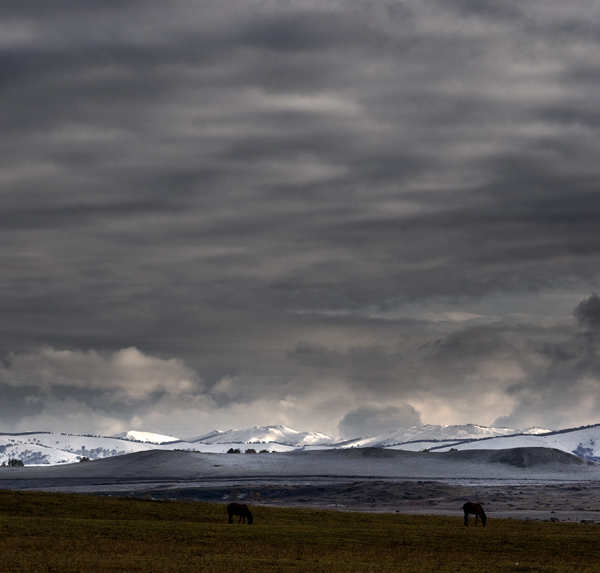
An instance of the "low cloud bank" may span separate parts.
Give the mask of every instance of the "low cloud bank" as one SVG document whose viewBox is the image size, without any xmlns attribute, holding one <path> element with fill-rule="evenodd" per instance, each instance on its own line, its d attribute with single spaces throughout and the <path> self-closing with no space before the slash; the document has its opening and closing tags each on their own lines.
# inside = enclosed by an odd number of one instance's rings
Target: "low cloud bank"
<svg viewBox="0 0 600 573">
<path fill-rule="evenodd" d="M 0 412 L 3 431 L 46 430 L 84 433 L 116 433 L 130 428 L 186 437 L 210 430 L 281 424 L 300 430 L 320 431 L 335 437 L 363 437 L 422 423 L 445 424 L 471 423 L 492 426 L 561 428 L 597 422 L 600 403 L 600 360 L 597 335 L 599 295 L 593 294 L 575 306 L 570 322 L 562 319 L 542 325 L 533 318 L 521 317 L 517 323 L 501 319 L 477 323 L 424 321 L 398 326 L 398 336 L 388 345 L 357 344 L 332 346 L 303 343 L 281 355 L 277 369 L 268 364 L 230 366 L 230 373 L 208 385 L 199 372 L 178 358 L 158 358 L 131 347 L 112 352 L 55 349 L 49 346 L 26 352 L 8 354 L 0 367 Z M 411 336 L 401 336 L 403 327 Z"/>
<path fill-rule="evenodd" d="M 339 423 L 339 430 L 341 435 L 346 438 L 355 438 L 372 436 L 403 427 L 409 427 L 421 424 L 421 418 L 420 413 L 412 406 L 406 403 L 396 406 L 368 405 L 356 409 L 347 413 Z"/>
</svg>

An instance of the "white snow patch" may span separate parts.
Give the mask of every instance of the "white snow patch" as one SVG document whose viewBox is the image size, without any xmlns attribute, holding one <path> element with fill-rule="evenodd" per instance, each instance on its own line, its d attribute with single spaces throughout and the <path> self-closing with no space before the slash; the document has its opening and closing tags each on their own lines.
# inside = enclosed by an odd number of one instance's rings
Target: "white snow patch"
<svg viewBox="0 0 600 573">
<path fill-rule="evenodd" d="M 133 430 L 114 435 L 113 437 L 128 440 L 147 443 L 160 444 L 170 442 L 180 441 L 180 438 L 176 437 L 152 433 Z"/>
</svg>

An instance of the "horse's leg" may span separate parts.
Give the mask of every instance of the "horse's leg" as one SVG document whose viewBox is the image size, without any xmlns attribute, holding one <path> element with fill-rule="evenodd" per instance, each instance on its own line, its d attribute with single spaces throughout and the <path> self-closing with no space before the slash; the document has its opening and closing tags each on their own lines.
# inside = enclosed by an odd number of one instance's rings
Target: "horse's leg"
<svg viewBox="0 0 600 573">
<path fill-rule="evenodd" d="M 479 513 L 475 513 L 475 526 L 477 526 L 478 514 Z"/>
<path fill-rule="evenodd" d="M 468 514 L 465 510 L 464 517 L 464 525 L 467 526 L 468 526 Z"/>
<path fill-rule="evenodd" d="M 233 514 L 231 513 L 230 514 L 229 512 L 228 521 L 231 525 L 233 522 Z"/>
</svg>

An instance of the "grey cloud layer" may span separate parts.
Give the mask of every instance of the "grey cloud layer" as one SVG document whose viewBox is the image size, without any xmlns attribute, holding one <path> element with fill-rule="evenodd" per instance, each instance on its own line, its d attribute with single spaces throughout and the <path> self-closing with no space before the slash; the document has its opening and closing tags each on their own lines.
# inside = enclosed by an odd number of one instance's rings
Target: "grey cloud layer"
<svg viewBox="0 0 600 573">
<path fill-rule="evenodd" d="M 206 384 L 195 392 L 216 417 L 200 420 L 210 426 L 237 405 L 265 400 L 263 411 L 289 422 L 310 419 L 331 429 L 366 400 L 399 408 L 411 403 L 431 423 L 436 409 L 444 420 L 458 419 L 458 399 L 487 377 L 488 399 L 502 405 L 481 424 L 518 413 L 521 404 L 539 400 L 540 422 L 554 423 L 555 394 L 541 392 L 548 370 L 537 346 L 556 357 L 563 342 L 582 360 L 584 339 L 588 361 L 595 341 L 574 318 L 569 326 L 509 327 L 483 320 L 484 333 L 456 324 L 390 319 L 416 305 L 444 305 L 454 311 L 477 300 L 494 316 L 494 296 L 560 292 L 569 312 L 597 288 L 600 248 L 597 227 L 599 211 L 599 9 L 590 2 L 498 2 L 491 6 L 468 0 L 387 2 L 182 2 L 170 7 L 161 2 L 28 2 L 4 3 L 0 38 L 0 268 L 0 349 L 8 366 L 11 356 L 37 356 L 45 344 L 58 351 L 114 353 L 134 347 L 147 358 L 178 359 Z M 573 360 L 561 376 L 582 380 L 583 369 Z M 22 386 L 5 389 L 26 410 Z M 456 401 L 452 407 L 431 402 L 432 394 Z"/>
</svg>

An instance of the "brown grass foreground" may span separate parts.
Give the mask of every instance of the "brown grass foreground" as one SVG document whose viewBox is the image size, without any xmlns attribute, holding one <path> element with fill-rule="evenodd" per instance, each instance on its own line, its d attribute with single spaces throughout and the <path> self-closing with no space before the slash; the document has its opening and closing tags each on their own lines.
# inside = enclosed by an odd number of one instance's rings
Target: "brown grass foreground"
<svg viewBox="0 0 600 573">
<path fill-rule="evenodd" d="M 572 571 L 583 572 L 600 571 L 600 527 L 594 525 L 489 519 L 487 527 L 463 527 L 462 517 L 449 518 L 392 514 L 367 514 L 332 511 L 254 507 L 255 525 L 228 525 L 224 505 L 189 502 L 150 501 L 35 492 L 0 491 L 0 571 L 42 572 L 226 572 L 383 572 L 482 571 L 486 572 L 537 571 L 546 573 Z"/>
</svg>

